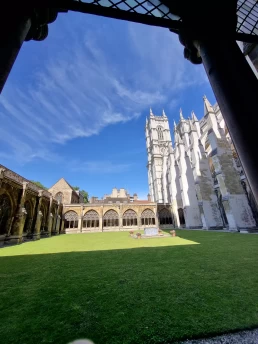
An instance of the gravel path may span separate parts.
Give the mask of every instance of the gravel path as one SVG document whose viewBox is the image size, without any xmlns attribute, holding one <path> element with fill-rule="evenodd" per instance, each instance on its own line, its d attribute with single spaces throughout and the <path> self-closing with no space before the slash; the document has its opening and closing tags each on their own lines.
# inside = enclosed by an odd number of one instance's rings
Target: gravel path
<svg viewBox="0 0 258 344">
<path fill-rule="evenodd" d="M 215 337 L 207 339 L 193 340 L 188 340 L 180 343 L 183 344 L 258 344 L 258 329 L 255 330 L 245 331 L 243 331 L 232 334 L 228 334 Z"/>
</svg>

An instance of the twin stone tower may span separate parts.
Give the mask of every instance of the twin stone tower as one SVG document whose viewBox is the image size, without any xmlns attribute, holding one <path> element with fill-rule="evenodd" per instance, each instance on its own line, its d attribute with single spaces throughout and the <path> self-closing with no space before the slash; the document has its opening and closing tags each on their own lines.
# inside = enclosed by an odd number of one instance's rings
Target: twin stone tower
<svg viewBox="0 0 258 344">
<path fill-rule="evenodd" d="M 151 110 L 145 127 L 148 162 L 147 166 L 149 189 L 151 200 L 160 204 L 169 205 L 175 227 L 198 228 L 227 228 L 231 230 L 240 230 L 257 227 L 257 209 L 247 180 L 224 121 L 222 114 L 217 104 L 212 106 L 204 96 L 204 117 L 199 121 L 193 111 L 190 118 L 185 119 L 180 109 L 180 120 L 178 124 L 174 123 L 174 146 L 172 142 L 168 119 L 164 111 L 161 116 L 154 115 Z"/>
</svg>

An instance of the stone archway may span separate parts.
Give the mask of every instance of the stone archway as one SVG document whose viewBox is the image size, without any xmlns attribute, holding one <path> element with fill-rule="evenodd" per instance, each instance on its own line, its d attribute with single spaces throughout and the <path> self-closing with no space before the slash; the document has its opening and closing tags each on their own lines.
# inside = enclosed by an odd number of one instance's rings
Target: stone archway
<svg viewBox="0 0 258 344">
<path fill-rule="evenodd" d="M 172 216 L 171 211 L 170 212 L 167 208 L 163 208 L 159 213 L 159 219 L 160 225 L 173 225 L 173 220 Z"/>
<path fill-rule="evenodd" d="M 141 217 L 141 223 L 144 227 L 145 226 L 155 225 L 155 216 L 154 212 L 150 209 L 146 209 L 142 212 Z"/>
<path fill-rule="evenodd" d="M 9 228 L 11 223 L 12 209 L 11 201 L 8 195 L 6 194 L 1 194 L 0 197 L 0 235 L 4 235 L 8 234 Z"/>
<path fill-rule="evenodd" d="M 115 210 L 111 209 L 106 212 L 103 217 L 103 228 L 108 227 L 118 227 L 119 225 L 119 216 L 117 212 Z"/>
<path fill-rule="evenodd" d="M 87 229 L 94 229 L 99 228 L 99 217 L 98 213 L 94 210 L 89 210 L 84 214 L 83 219 L 82 228 Z"/>
<path fill-rule="evenodd" d="M 78 214 L 74 211 L 69 211 L 64 214 L 64 228 L 69 230 L 70 229 L 77 229 L 78 227 Z"/>
<path fill-rule="evenodd" d="M 129 209 L 125 211 L 123 215 L 123 226 L 127 227 L 130 226 L 137 226 L 138 224 L 137 219 L 137 215 L 135 211 L 131 209 Z"/>
</svg>

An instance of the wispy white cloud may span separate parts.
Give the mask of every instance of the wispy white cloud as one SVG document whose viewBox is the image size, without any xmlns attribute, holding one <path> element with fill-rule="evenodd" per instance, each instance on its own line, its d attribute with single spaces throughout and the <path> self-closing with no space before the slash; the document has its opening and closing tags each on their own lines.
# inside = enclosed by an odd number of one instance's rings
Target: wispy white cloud
<svg viewBox="0 0 258 344">
<path fill-rule="evenodd" d="M 88 161 L 83 163 L 81 162 L 71 164 L 73 165 L 72 170 L 76 172 L 84 172 L 103 175 L 112 173 L 112 174 L 116 173 L 115 174 L 124 172 L 129 171 L 133 164 L 124 164 L 114 163 L 110 161 Z"/>
<path fill-rule="evenodd" d="M 201 70 L 194 66 L 186 64 L 182 56 L 182 48 L 175 35 L 164 29 L 150 28 L 146 26 L 125 23 L 123 40 L 126 50 L 122 53 L 114 42 L 116 31 L 105 22 L 100 30 L 97 26 L 80 29 L 77 37 L 74 33 L 74 29 L 64 25 L 55 31 L 56 49 L 52 48 L 52 55 L 42 65 L 40 70 L 35 73 L 31 72 L 30 78 L 25 82 L 9 83 L 0 101 L 0 116 L 1 120 L 0 141 L 5 143 L 5 151 L 0 152 L 0 157 L 8 151 L 10 157 L 25 162 L 38 158 L 58 161 L 59 157 L 54 154 L 52 149 L 55 144 L 64 144 L 68 141 L 80 137 L 88 137 L 99 134 L 104 127 L 138 119 L 146 108 L 156 104 L 161 108 L 163 103 L 169 103 L 171 109 L 177 102 L 177 92 L 191 85 L 204 82 Z M 85 164 L 82 168 L 96 172 L 102 170 L 116 172 L 128 168 L 128 165 L 114 165 L 108 162 L 104 163 L 94 162 Z M 51 47 L 55 44 L 54 39 L 49 38 Z M 110 34 L 107 38 L 103 33 L 108 29 Z M 65 31 L 65 38 L 61 35 L 61 31 Z M 79 33 L 83 39 L 78 39 Z"/>
</svg>

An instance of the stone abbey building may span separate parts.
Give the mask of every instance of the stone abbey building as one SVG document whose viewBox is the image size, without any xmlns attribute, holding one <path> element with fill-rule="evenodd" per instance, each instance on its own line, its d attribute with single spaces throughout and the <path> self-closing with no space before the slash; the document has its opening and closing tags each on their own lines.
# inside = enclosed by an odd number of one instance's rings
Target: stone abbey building
<svg viewBox="0 0 258 344">
<path fill-rule="evenodd" d="M 257 224 L 257 210 L 254 199 L 240 161 L 235 150 L 220 110 L 217 104 L 213 107 L 204 96 L 204 117 L 199 121 L 193 111 L 190 118 L 185 119 L 180 109 L 180 120 L 178 124 L 174 123 L 174 145 L 172 145 L 171 136 L 168 119 L 164 111 L 162 116 L 155 116 L 150 109 L 150 115 L 146 122 L 145 130 L 148 159 L 148 178 L 151 200 L 159 204 L 170 205 L 174 227 L 199 228 L 207 229 L 214 228 L 226 228 L 230 230 L 235 230 L 255 228 Z"/>
<path fill-rule="evenodd" d="M 30 181 L 5 167 L 0 164 L 0 244 L 19 243 L 28 240 L 34 240 L 64 233 L 83 233 L 95 231 L 108 231 L 112 230 L 123 231 L 142 229 L 146 227 L 157 226 L 164 228 L 178 227 L 189 228 L 217 229 L 224 228 L 235 231 L 243 229 L 247 230 L 257 227 L 257 211 L 250 188 L 219 109 L 218 105 L 212 106 L 204 96 L 204 117 L 199 121 L 192 111 L 191 118 L 185 119 L 181 110 L 179 124 L 174 123 L 174 145 L 172 145 L 168 119 L 163 110 L 162 116 L 155 116 L 151 111 L 145 127 L 148 158 L 148 172 L 149 192 L 148 199 L 139 201 L 137 194 L 129 195 L 125 189 L 113 189 L 111 195 L 106 195 L 101 199 L 92 196 L 89 203 L 83 203 L 83 198 L 79 191 L 75 190 L 63 177 L 47 191 L 42 189 Z"/>
</svg>

